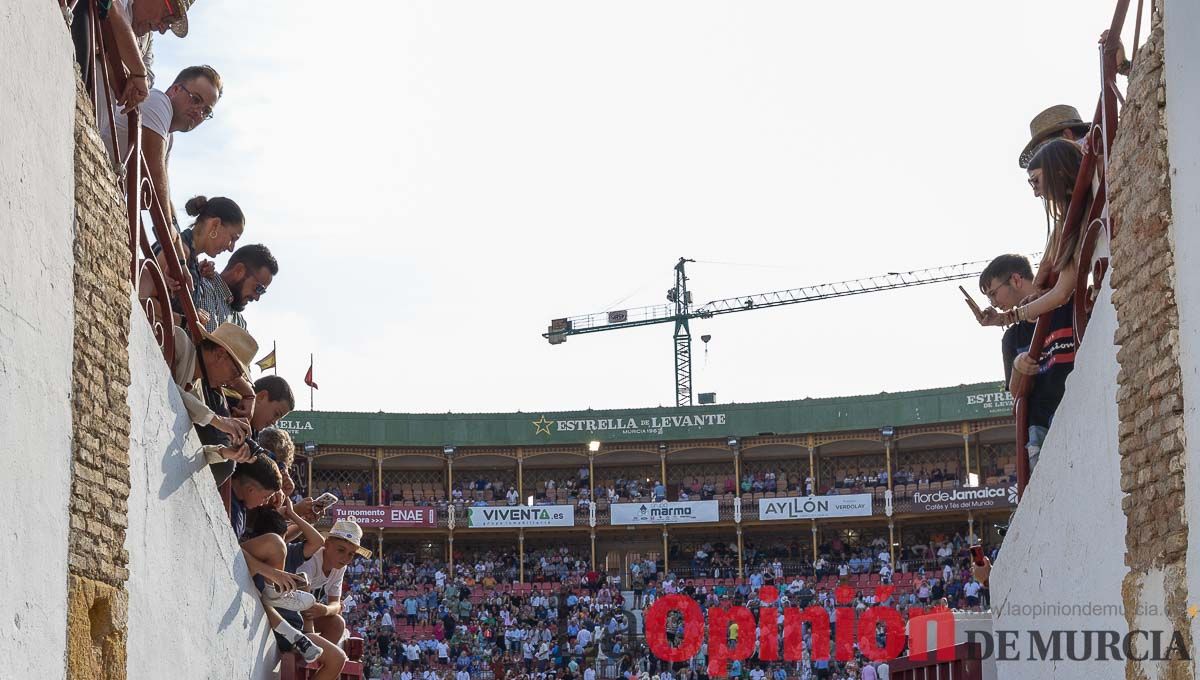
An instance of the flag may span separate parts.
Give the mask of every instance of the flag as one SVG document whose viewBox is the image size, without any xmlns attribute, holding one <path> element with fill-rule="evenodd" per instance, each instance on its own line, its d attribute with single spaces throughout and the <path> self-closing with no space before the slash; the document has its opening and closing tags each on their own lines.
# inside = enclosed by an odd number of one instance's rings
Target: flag
<svg viewBox="0 0 1200 680">
<path fill-rule="evenodd" d="M 313 380 L 313 367 L 310 362 L 310 367 L 308 370 L 304 379 L 305 384 L 309 386 L 314 389 L 319 389 L 317 385 Z"/>
<path fill-rule="evenodd" d="M 276 366 L 276 351 L 273 349 L 270 353 L 255 363 L 260 368 L 261 372 Z"/>
</svg>

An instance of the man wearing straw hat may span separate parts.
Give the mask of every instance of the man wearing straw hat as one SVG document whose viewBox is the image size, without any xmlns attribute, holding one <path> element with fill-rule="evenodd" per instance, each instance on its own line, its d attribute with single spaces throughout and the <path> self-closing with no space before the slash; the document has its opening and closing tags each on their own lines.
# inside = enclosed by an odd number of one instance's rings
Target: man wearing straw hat
<svg viewBox="0 0 1200 680">
<path fill-rule="evenodd" d="M 1030 140 L 1019 155 L 1019 165 L 1023 170 L 1027 167 L 1033 155 L 1042 144 L 1053 139 L 1064 138 L 1081 144 L 1091 126 L 1082 120 L 1077 109 L 1068 105 L 1054 105 L 1039 113 L 1030 122 Z"/>
<path fill-rule="evenodd" d="M 245 420 L 229 416 L 220 388 L 229 386 L 253 398 L 254 392 L 248 381 L 250 372 L 248 367 L 258 349 L 257 342 L 243 329 L 231 323 L 224 323 L 211 333 L 202 330 L 202 338 L 198 352 L 187 331 L 179 327 L 173 328 L 175 347 L 172 373 L 191 421 L 199 428 L 212 428 L 225 436 L 214 442 L 201 431 L 201 439 L 207 444 L 216 444 L 217 448 L 207 452 L 210 464 L 224 461 L 247 462 L 254 457 L 242 443 L 250 434 L 250 426 Z M 216 400 L 215 409 L 205 402 L 206 391 L 210 398 Z"/>
</svg>

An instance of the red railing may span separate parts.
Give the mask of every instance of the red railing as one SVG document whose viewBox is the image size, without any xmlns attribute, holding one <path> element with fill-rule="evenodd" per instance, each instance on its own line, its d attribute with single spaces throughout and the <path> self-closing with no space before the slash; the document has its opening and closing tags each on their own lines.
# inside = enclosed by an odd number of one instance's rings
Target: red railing
<svg viewBox="0 0 1200 680">
<path fill-rule="evenodd" d="M 1108 268 L 1108 257 L 1095 258 L 1100 235 L 1106 233 L 1110 241 L 1119 226 L 1110 218 L 1107 200 L 1109 157 L 1117 130 L 1120 95 L 1116 82 L 1120 36 L 1128 10 L 1129 0 L 1119 0 L 1108 32 L 1099 49 L 1101 65 L 1101 90 L 1068 210 L 1064 221 L 1062 241 L 1071 242 L 1069 236 L 1082 233 L 1073 300 L 1075 351 L 1084 336 L 1091 310 Z M 1014 408 L 1016 423 L 1018 496 L 1022 496 L 1029 479 L 1028 434 L 1028 399 L 1033 386 L 1033 377 L 1015 372 L 1013 386 Z M 1036 357 L 1043 351 L 1053 315 L 1053 310 L 1038 318 L 1029 349 L 1029 356 Z M 1139 0 L 1133 47 L 1135 52 L 1140 31 L 1142 8 Z M 1043 288 L 1050 289 L 1055 285 L 1058 273 L 1050 271 Z M 1089 207 L 1088 202 L 1092 187 L 1096 188 Z"/>
<path fill-rule="evenodd" d="M 982 649 L 980 643 L 961 643 L 954 646 L 948 653 L 946 649 L 894 659 L 889 665 L 890 680 L 983 680 Z M 938 658 L 946 656 L 952 657 L 944 660 Z"/>
</svg>

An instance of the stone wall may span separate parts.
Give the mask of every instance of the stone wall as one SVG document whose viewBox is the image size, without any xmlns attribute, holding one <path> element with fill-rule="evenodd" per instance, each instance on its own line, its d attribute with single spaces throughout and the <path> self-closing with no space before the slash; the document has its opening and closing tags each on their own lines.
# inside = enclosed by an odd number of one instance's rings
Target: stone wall
<svg viewBox="0 0 1200 680">
<path fill-rule="evenodd" d="M 1185 476 L 1187 466 L 1179 358 L 1179 317 L 1175 297 L 1175 264 L 1170 235 L 1172 216 L 1165 105 L 1167 93 L 1163 67 L 1164 42 L 1161 0 L 1154 1 L 1149 34 L 1135 61 L 1111 164 L 1111 208 L 1118 230 L 1112 245 L 1113 302 L 1118 314 L 1118 408 L 1122 490 L 1128 494 L 1121 503 L 1126 519 L 1125 561 L 1129 570 L 1121 590 L 1130 628 L 1154 627 L 1144 614 L 1138 615 L 1138 605 L 1158 607 L 1164 614 L 1159 627 L 1181 631 L 1192 650 L 1187 616 L 1186 557 L 1189 533 L 1185 519 Z M 1191 662 L 1149 663 L 1129 661 L 1126 677 L 1193 678 Z"/>
<path fill-rule="evenodd" d="M 93 108 L 81 81 L 77 80 L 75 131 L 75 199 L 76 207 L 74 257 L 75 318 L 71 407 L 73 411 L 72 444 L 73 470 L 70 505 L 68 637 L 68 678 L 125 678 L 126 652 L 128 555 L 124 549 L 129 489 L 129 445 L 130 411 L 126 401 L 129 382 L 128 336 L 132 287 L 129 281 L 129 253 L 124 203 L 103 144 L 95 126 Z"/>
<path fill-rule="evenodd" d="M 6 241 L 0 251 L 0 498 L 4 499 L 4 522 L 0 532 L 0 570 L 8 592 L 0 601 L 0 678 L 62 680 L 65 676 L 66 637 L 63 613 L 67 608 L 67 556 L 71 475 L 73 288 L 72 283 L 74 123 L 76 98 L 72 47 L 56 2 L 6 2 L 0 5 L 0 160 L 0 228 Z"/>
</svg>

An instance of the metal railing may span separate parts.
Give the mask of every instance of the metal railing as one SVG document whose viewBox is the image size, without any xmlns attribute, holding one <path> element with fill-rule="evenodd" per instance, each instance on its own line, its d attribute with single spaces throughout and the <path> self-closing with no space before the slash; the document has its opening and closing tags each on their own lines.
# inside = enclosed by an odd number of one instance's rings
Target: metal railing
<svg viewBox="0 0 1200 680">
<path fill-rule="evenodd" d="M 167 364 L 173 366 L 176 350 L 173 329 L 176 324 L 175 307 L 179 307 L 182 325 L 188 332 L 194 346 L 204 385 L 211 388 L 200 347 L 202 329 L 193 299 L 193 285 L 176 249 L 176 232 L 166 209 L 158 199 L 143 151 L 141 114 L 138 108 L 119 114 L 115 105 L 115 93 L 124 91 L 128 74 L 117 54 L 115 37 L 108 22 L 99 20 L 99 3 L 95 0 L 60 0 L 60 5 L 68 16 L 78 11 L 86 11 L 86 56 L 82 75 L 97 113 L 97 127 L 104 126 L 112 143 L 112 165 L 118 177 L 118 191 L 125 197 L 129 256 L 129 278 Z M 154 252 L 143 215 L 146 211 L 151 215 L 151 230 L 167 267 L 164 273 Z M 128 127 L 126 149 L 123 153 L 118 142 L 117 115 L 125 115 Z M 229 507 L 228 480 L 220 489 L 227 511 Z M 168 278 L 176 284 L 174 300 Z M 208 391 L 202 396 L 211 408 Z"/>
<path fill-rule="evenodd" d="M 1119 225 L 1110 217 L 1107 199 L 1109 158 L 1118 126 L 1118 103 L 1122 98 L 1116 84 L 1121 33 L 1128 12 L 1129 0 L 1118 0 L 1108 32 L 1099 49 L 1101 68 L 1101 91 L 1083 152 L 1083 157 L 1063 226 L 1062 242 L 1070 242 L 1070 236 L 1081 234 L 1081 246 L 1077 261 L 1075 289 L 1073 294 L 1074 336 L 1076 351 L 1084 335 L 1092 307 L 1108 268 L 1108 257 L 1096 258 L 1096 251 L 1100 236 L 1105 233 L 1111 242 Z M 1016 421 L 1018 497 L 1022 496 L 1030 475 L 1028 449 L 1029 397 L 1033 387 L 1033 377 L 1016 372 L 1013 383 L 1014 410 Z M 1038 318 L 1028 352 L 1031 357 L 1040 357 L 1045 345 L 1054 313 L 1053 309 Z M 1135 58 L 1140 29 L 1142 4 L 1139 0 L 1132 55 Z M 1051 270 L 1045 284 L 1047 289 L 1054 287 L 1058 274 Z"/>
</svg>

